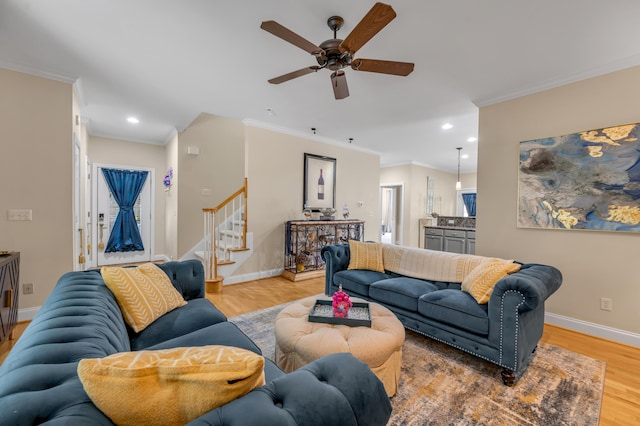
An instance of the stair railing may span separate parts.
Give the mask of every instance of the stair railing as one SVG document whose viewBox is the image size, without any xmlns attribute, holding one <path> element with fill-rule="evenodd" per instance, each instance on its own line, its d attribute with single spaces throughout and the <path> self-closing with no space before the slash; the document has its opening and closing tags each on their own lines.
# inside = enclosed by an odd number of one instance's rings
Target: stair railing
<svg viewBox="0 0 640 426">
<path fill-rule="evenodd" d="M 218 266 L 225 263 L 229 263 L 231 252 L 236 251 L 246 250 L 248 181 L 246 177 L 242 187 L 236 191 L 216 207 L 203 209 L 204 219 L 204 240 L 205 244 L 204 253 L 205 276 L 207 292 L 221 292 L 223 277 L 218 275 Z M 223 259 L 219 261 L 219 255 L 221 240 L 224 244 L 223 251 Z"/>
</svg>

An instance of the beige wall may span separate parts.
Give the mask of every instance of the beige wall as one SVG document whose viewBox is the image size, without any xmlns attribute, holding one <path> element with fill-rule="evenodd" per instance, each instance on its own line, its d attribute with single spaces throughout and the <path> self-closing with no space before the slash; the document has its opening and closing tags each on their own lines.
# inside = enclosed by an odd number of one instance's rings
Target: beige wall
<svg viewBox="0 0 640 426">
<path fill-rule="evenodd" d="M 640 333 L 638 302 L 640 298 L 640 279 L 636 269 L 640 235 L 627 233 L 520 229 L 516 228 L 518 156 L 519 142 L 538 138 L 554 136 L 640 121 L 640 66 L 497 104 L 481 108 L 479 126 L 478 204 L 476 253 L 480 254 L 555 265 L 563 272 L 564 280 L 562 287 L 551 297 L 546 306 L 548 312 L 635 333 Z M 599 310 L 601 296 L 613 299 L 613 312 Z"/>
<path fill-rule="evenodd" d="M 60 276 L 73 269 L 72 168 L 72 85 L 10 71 L 0 68 L 0 169 L 0 249 L 21 252 L 20 283 L 34 283 L 34 295 L 19 295 L 19 310 L 40 306 L 52 290 Z M 8 209 L 32 209 L 33 221 L 7 221 Z"/>
<path fill-rule="evenodd" d="M 167 169 L 165 151 L 165 147 L 156 145 L 90 136 L 88 142 L 88 155 L 92 164 L 102 164 L 118 166 L 149 168 L 156 170 L 153 179 L 155 203 L 154 220 L 154 256 L 164 256 L 165 246 L 165 200 L 167 196 L 161 183 Z"/>
<path fill-rule="evenodd" d="M 284 260 L 284 224 L 287 220 L 302 219 L 304 153 L 308 153 L 336 158 L 336 206 L 339 213 L 345 202 L 348 204 L 352 218 L 365 220 L 365 239 L 378 241 L 379 207 L 379 155 L 367 153 L 255 127 L 247 127 L 246 132 L 249 193 L 248 203 L 249 231 L 254 233 L 254 255 L 236 271 L 236 275 L 282 269 Z M 358 200 L 364 203 L 362 207 L 358 207 Z"/>
<path fill-rule="evenodd" d="M 408 246 L 419 247 L 420 235 L 419 219 L 427 217 L 427 178 L 433 179 L 435 183 L 434 191 L 435 195 L 434 210 L 442 216 L 456 216 L 456 195 L 455 185 L 457 177 L 453 174 L 414 164 L 405 165 L 382 168 L 380 172 L 380 184 L 404 184 L 403 230 L 403 245 Z M 461 181 L 464 188 L 475 188 L 477 174 L 461 174 Z"/>
<path fill-rule="evenodd" d="M 245 175 L 245 154 L 244 125 L 241 121 L 203 113 L 183 132 L 178 137 L 178 146 L 177 157 L 179 173 L 178 234 L 178 256 L 182 256 L 203 239 L 203 208 L 214 207 L 224 200 L 235 191 L 242 187 Z M 189 146 L 199 148 L 200 155 L 190 155 L 186 152 Z"/>
</svg>

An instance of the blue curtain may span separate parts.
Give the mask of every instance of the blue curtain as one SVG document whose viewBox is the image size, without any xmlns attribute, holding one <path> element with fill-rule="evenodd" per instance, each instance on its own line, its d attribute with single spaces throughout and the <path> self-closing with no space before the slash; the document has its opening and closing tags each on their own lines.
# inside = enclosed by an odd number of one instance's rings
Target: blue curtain
<svg viewBox="0 0 640 426">
<path fill-rule="evenodd" d="M 476 215 L 476 193 L 465 193 L 467 194 L 462 194 L 463 199 L 467 212 L 470 217 L 475 217 Z"/>
<path fill-rule="evenodd" d="M 105 253 L 118 252 L 143 251 L 144 249 L 140 234 L 133 209 L 146 180 L 148 173 L 147 171 L 138 171 L 111 169 L 102 168 L 102 172 L 107 184 L 112 194 L 120 209 L 113 226 L 105 249 Z"/>
</svg>

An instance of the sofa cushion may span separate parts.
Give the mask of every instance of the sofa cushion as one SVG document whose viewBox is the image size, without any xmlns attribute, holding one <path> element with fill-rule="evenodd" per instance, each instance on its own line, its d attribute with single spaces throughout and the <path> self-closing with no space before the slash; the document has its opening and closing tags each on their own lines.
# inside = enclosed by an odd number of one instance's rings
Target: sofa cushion
<svg viewBox="0 0 640 426">
<path fill-rule="evenodd" d="M 141 331 L 158 318 L 168 312 L 187 303 L 181 295 L 172 284 L 166 273 L 151 262 L 134 268 L 106 267 L 101 267 L 101 274 L 106 285 L 113 293 L 122 311 L 123 316 L 128 325 L 136 332 Z"/>
<path fill-rule="evenodd" d="M 177 348 L 155 351 L 122 352 L 103 358 L 82 359 L 78 365 L 78 375 L 87 393 L 98 408 L 118 425 L 160 424 L 184 424 L 215 408 L 225 404 L 264 384 L 263 357 L 247 350 L 224 346 L 202 346 Z"/>
<path fill-rule="evenodd" d="M 226 317 L 207 299 L 202 298 L 190 300 L 187 305 L 171 311 L 160 317 L 139 333 L 130 332 L 131 344 L 132 350 L 140 350 L 167 340 L 184 335 L 211 325 L 226 321 Z"/>
<path fill-rule="evenodd" d="M 371 283 L 391 277 L 386 274 L 379 272 L 367 270 L 344 270 L 336 273 L 335 272 L 333 281 L 336 286 L 342 285 L 343 290 L 350 295 L 354 295 L 354 293 L 358 295 L 369 296 L 369 287 Z"/>
<path fill-rule="evenodd" d="M 488 303 L 494 287 L 498 281 L 509 274 L 519 271 L 521 265 L 510 260 L 506 260 L 495 258 L 491 258 L 484 261 L 473 269 L 464 279 L 461 284 L 461 289 L 473 296 L 477 303 L 484 304 Z"/>
<path fill-rule="evenodd" d="M 384 269 L 382 251 L 382 245 L 374 242 L 362 242 L 354 240 L 349 240 L 350 258 L 348 268 L 350 270 L 369 270 L 384 273 Z"/>
<path fill-rule="evenodd" d="M 484 304 L 482 305 L 478 304 L 470 294 L 459 290 L 446 289 L 432 292 L 424 295 L 419 298 L 418 305 L 418 312 L 428 318 L 448 324 L 463 330 L 482 335 L 487 335 L 489 330 L 488 305 Z"/>
<path fill-rule="evenodd" d="M 426 293 L 438 290 L 435 285 L 427 281 L 406 277 L 399 277 L 379 281 L 372 283 L 369 288 L 369 295 L 372 299 L 413 312 L 417 312 L 418 302 L 419 297 Z"/>
<path fill-rule="evenodd" d="M 150 350 L 166 349 L 176 347 L 215 345 L 231 346 L 249 350 L 261 355 L 262 353 L 259 347 L 235 324 L 228 321 L 224 321 L 192 332 L 188 334 L 182 335 L 146 348 Z M 268 382 L 285 374 L 280 368 L 279 368 L 269 359 L 265 359 L 265 367 L 264 365 L 265 379 Z"/>
</svg>

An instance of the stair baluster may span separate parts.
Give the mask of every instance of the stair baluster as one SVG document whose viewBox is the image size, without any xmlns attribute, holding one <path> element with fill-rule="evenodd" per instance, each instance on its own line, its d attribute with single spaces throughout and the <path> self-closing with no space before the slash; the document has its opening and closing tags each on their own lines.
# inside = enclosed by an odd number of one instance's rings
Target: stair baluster
<svg viewBox="0 0 640 426">
<path fill-rule="evenodd" d="M 245 177 L 243 186 L 216 207 L 203 209 L 204 219 L 204 231 L 205 251 L 204 255 L 206 280 L 206 291 L 210 293 L 218 293 L 222 291 L 223 277 L 218 275 L 218 265 L 232 263 L 231 256 L 233 252 L 248 250 L 246 244 L 247 222 L 247 209 L 248 181 Z M 220 261 L 220 250 L 222 250 L 222 256 Z"/>
</svg>

